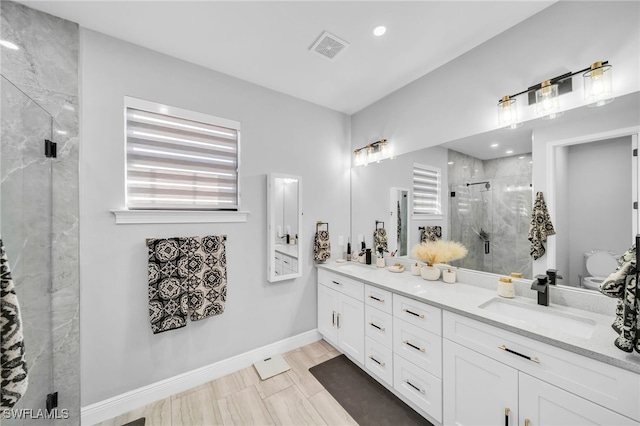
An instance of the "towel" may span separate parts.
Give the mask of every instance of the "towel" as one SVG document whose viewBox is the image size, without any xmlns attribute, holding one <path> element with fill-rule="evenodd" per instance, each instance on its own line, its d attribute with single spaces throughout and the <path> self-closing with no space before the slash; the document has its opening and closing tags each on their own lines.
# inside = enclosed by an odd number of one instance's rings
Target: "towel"
<svg viewBox="0 0 640 426">
<path fill-rule="evenodd" d="M 384 252 L 388 252 L 388 240 L 385 228 L 376 228 L 373 235 L 374 245 L 374 251 L 378 254 L 381 250 Z"/>
<path fill-rule="evenodd" d="M 330 241 L 329 235 L 328 231 L 321 230 L 316 232 L 314 240 L 314 260 L 318 262 L 323 262 L 329 259 L 331 254 Z"/>
<path fill-rule="evenodd" d="M 614 340 L 614 345 L 625 352 L 632 352 L 634 349 L 640 353 L 640 342 L 638 330 L 640 314 L 640 306 L 638 302 L 638 298 L 640 294 L 637 277 L 636 252 L 636 246 L 634 245 L 622 255 L 618 261 L 618 267 L 603 282 L 600 286 L 600 292 L 610 297 L 617 298 L 616 313 L 615 319 L 612 327 L 619 336 Z"/>
<path fill-rule="evenodd" d="M 398 251 L 401 252 L 400 248 L 404 246 L 402 240 L 402 223 L 401 210 L 400 201 L 397 201 L 397 241 Z"/>
<path fill-rule="evenodd" d="M 227 275 L 226 270 L 226 254 L 223 236 L 206 236 L 204 237 L 182 237 L 147 240 L 148 258 L 149 312 L 152 330 L 154 334 L 187 326 L 187 315 L 193 321 L 220 314 L 224 311 L 226 300 Z"/>
<path fill-rule="evenodd" d="M 1 392 L 0 409 L 11 409 L 26 392 L 28 384 L 28 374 L 25 358 L 25 352 L 20 309 L 5 249 L 1 239 L 0 240 L 0 327 L 2 339 L 0 346 L 0 364 Z"/>
<path fill-rule="evenodd" d="M 436 241 L 442 238 L 442 233 L 441 226 L 426 226 L 422 228 L 424 229 L 420 229 L 420 242 Z"/>
<path fill-rule="evenodd" d="M 532 217 L 528 236 L 528 240 L 531 242 L 530 253 L 534 260 L 538 259 L 544 255 L 546 251 L 544 245 L 547 241 L 547 237 L 551 235 L 555 235 L 555 231 L 550 218 L 542 192 L 537 192 L 536 197 L 532 211 Z"/>
</svg>

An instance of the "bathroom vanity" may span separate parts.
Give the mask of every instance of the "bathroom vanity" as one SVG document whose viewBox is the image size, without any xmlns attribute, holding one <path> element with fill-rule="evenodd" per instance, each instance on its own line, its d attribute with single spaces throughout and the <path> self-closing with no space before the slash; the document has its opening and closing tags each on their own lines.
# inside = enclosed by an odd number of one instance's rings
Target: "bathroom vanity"
<svg viewBox="0 0 640 426">
<path fill-rule="evenodd" d="M 391 273 L 386 269 L 352 263 L 329 263 L 318 265 L 318 329 L 325 339 L 432 423 L 448 425 L 611 425 L 640 425 L 640 353 L 626 354 L 612 345 L 616 335 L 610 326 L 614 317 L 613 308 L 610 315 L 595 312 L 586 305 L 579 309 L 554 303 L 547 307 L 537 305 L 532 291 L 527 295 L 527 284 L 523 279 L 513 300 L 498 297 L 495 290 L 497 276 L 458 270 L 460 282 L 453 284 L 424 280 L 407 272 Z M 605 297 L 595 294 L 589 296 L 613 307 Z M 567 291 L 552 287 L 551 292 Z"/>
</svg>

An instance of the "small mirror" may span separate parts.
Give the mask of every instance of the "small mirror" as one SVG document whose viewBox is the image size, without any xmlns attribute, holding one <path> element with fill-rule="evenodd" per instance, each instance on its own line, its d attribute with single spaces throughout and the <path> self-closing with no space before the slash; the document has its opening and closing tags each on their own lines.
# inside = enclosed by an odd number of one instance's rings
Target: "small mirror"
<svg viewBox="0 0 640 426">
<path fill-rule="evenodd" d="M 409 216 L 408 212 L 409 204 L 408 206 L 409 190 L 406 188 L 392 187 L 390 191 L 390 213 L 391 223 L 390 229 L 395 230 L 388 235 L 389 247 L 389 252 L 396 256 L 407 256 L 409 252 L 408 242 Z"/>
<path fill-rule="evenodd" d="M 267 177 L 267 273 L 269 282 L 274 282 L 296 278 L 302 276 L 301 265 L 301 249 L 299 243 L 302 213 L 301 208 L 301 201 L 302 187 L 301 178 L 297 176 L 275 173 L 270 173 Z"/>
</svg>

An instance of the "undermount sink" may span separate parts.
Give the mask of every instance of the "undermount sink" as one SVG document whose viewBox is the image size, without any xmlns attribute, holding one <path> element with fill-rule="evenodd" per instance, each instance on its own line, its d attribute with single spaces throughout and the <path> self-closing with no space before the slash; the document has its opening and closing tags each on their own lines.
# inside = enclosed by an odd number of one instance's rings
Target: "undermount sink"
<svg viewBox="0 0 640 426">
<path fill-rule="evenodd" d="M 535 305 L 529 305 L 506 299 L 494 298 L 479 306 L 483 310 L 494 313 L 533 325 L 568 334 L 582 338 L 590 338 L 596 326 L 596 321 L 556 310 L 552 307 L 547 307 Z"/>
</svg>

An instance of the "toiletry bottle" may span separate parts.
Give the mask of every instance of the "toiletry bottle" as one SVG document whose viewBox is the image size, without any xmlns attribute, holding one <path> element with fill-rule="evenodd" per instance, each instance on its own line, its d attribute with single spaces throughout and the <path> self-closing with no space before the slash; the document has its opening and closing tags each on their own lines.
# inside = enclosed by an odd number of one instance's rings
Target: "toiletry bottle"
<svg viewBox="0 0 640 426">
<path fill-rule="evenodd" d="M 368 265 L 371 265 L 372 260 L 371 255 L 371 249 L 366 249 L 366 254 L 365 252 L 366 259 L 365 263 Z"/>
<path fill-rule="evenodd" d="M 346 259 L 347 261 L 351 261 L 351 247 L 350 240 L 348 240 L 347 246 L 347 250 Z"/>
</svg>

